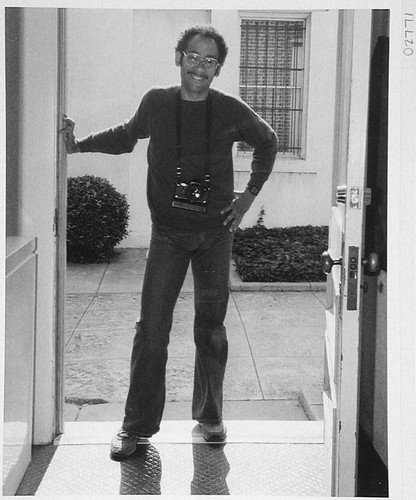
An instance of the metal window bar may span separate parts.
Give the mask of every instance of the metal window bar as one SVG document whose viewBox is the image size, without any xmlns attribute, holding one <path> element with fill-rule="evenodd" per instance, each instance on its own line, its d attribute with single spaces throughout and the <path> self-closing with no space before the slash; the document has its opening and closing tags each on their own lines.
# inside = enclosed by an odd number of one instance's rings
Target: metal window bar
<svg viewBox="0 0 416 500">
<path fill-rule="evenodd" d="M 270 124 L 276 132 L 279 138 L 279 153 L 296 156 L 301 156 L 303 104 L 304 48 L 305 20 L 286 21 L 278 20 L 261 20 L 243 19 L 241 26 L 240 92 L 240 97 L 244 100 Z M 241 141 L 238 146 L 238 152 L 251 151 L 251 147 Z"/>
</svg>

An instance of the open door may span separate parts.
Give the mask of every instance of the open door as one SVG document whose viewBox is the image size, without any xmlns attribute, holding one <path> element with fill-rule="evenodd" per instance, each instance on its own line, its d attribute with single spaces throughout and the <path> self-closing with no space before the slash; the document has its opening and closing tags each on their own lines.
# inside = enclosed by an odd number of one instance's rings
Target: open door
<svg viewBox="0 0 416 500">
<path fill-rule="evenodd" d="M 325 346 L 324 389 L 324 424 L 328 495 L 348 497 L 355 495 L 356 485 L 357 443 L 358 439 L 360 324 L 362 301 L 361 283 L 365 256 L 362 255 L 364 238 L 365 206 L 370 202 L 369 193 L 365 186 L 368 102 L 370 62 L 371 10 L 340 11 L 338 47 L 337 90 L 333 179 L 333 204 L 329 235 L 329 247 L 322 257 L 322 268 L 328 275 Z"/>
</svg>

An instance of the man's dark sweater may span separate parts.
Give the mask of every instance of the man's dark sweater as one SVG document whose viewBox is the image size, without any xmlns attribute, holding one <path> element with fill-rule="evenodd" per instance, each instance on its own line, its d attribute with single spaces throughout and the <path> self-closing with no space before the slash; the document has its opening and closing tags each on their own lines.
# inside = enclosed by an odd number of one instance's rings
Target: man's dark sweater
<svg viewBox="0 0 416 500">
<path fill-rule="evenodd" d="M 81 152 L 98 152 L 110 154 L 119 154 L 132 152 L 138 139 L 150 138 L 147 155 L 148 161 L 147 195 L 153 224 L 159 228 L 173 228 L 184 232 L 205 230 L 221 226 L 226 216 L 220 213 L 233 199 L 234 184 L 233 173 L 232 148 L 234 142 L 244 141 L 254 148 L 251 173 L 248 183 L 260 189 L 271 173 L 277 151 L 277 138 L 270 126 L 255 113 L 239 98 L 211 89 L 212 103 L 212 122 L 210 148 L 211 152 L 210 167 L 211 187 L 207 213 L 195 212 L 172 207 L 172 201 L 175 193 L 177 160 L 176 143 L 176 97 L 180 87 L 176 86 L 167 88 L 154 88 L 147 92 L 135 114 L 127 122 L 91 135 L 78 141 Z M 182 182 L 204 181 L 206 150 L 205 139 L 205 125 L 206 101 L 189 101 L 181 100 L 182 163 Z"/>
</svg>

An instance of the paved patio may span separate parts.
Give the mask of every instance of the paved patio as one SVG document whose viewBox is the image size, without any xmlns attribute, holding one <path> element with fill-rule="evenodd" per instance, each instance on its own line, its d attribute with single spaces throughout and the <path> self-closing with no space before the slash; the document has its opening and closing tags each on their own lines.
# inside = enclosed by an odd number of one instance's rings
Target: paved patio
<svg viewBox="0 0 416 500">
<path fill-rule="evenodd" d="M 229 358 L 224 387 L 224 417 L 229 420 L 322 420 L 322 397 L 325 314 L 325 293 L 319 285 L 314 292 L 309 284 L 295 287 L 304 291 L 290 291 L 293 287 L 261 286 L 242 284 L 233 272 L 231 279 L 231 293 L 226 323 L 229 340 Z M 145 249 L 120 249 L 109 264 L 68 264 L 67 278 L 66 331 L 66 390 L 65 421 L 121 421 L 128 387 L 130 354 L 136 320 L 139 315 L 141 290 L 145 264 Z M 192 276 L 188 274 L 181 292 L 175 312 L 170 344 L 167 371 L 167 401 L 164 420 L 189 420 L 193 379 L 194 350 L 192 334 L 193 314 L 193 291 Z"/>
</svg>

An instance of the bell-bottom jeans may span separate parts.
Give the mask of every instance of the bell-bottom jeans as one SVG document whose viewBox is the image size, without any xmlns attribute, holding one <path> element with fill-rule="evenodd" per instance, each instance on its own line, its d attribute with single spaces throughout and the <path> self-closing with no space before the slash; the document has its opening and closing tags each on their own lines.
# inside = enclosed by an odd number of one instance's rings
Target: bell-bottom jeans
<svg viewBox="0 0 416 500">
<path fill-rule="evenodd" d="M 224 323 L 229 295 L 229 273 L 233 234 L 225 227 L 194 233 L 182 233 L 172 230 L 163 230 L 153 227 L 142 291 L 140 320 L 136 323 L 136 333 L 133 344 L 131 360 L 130 385 L 125 407 L 123 428 L 140 436 L 149 437 L 159 431 L 165 402 L 166 385 L 165 381 L 169 339 L 174 308 L 188 269 L 191 262 L 194 284 L 194 334 L 195 352 L 194 383 L 192 406 L 192 418 L 202 423 L 218 423 L 222 420 L 223 383 L 228 353 L 228 344 Z"/>
</svg>

